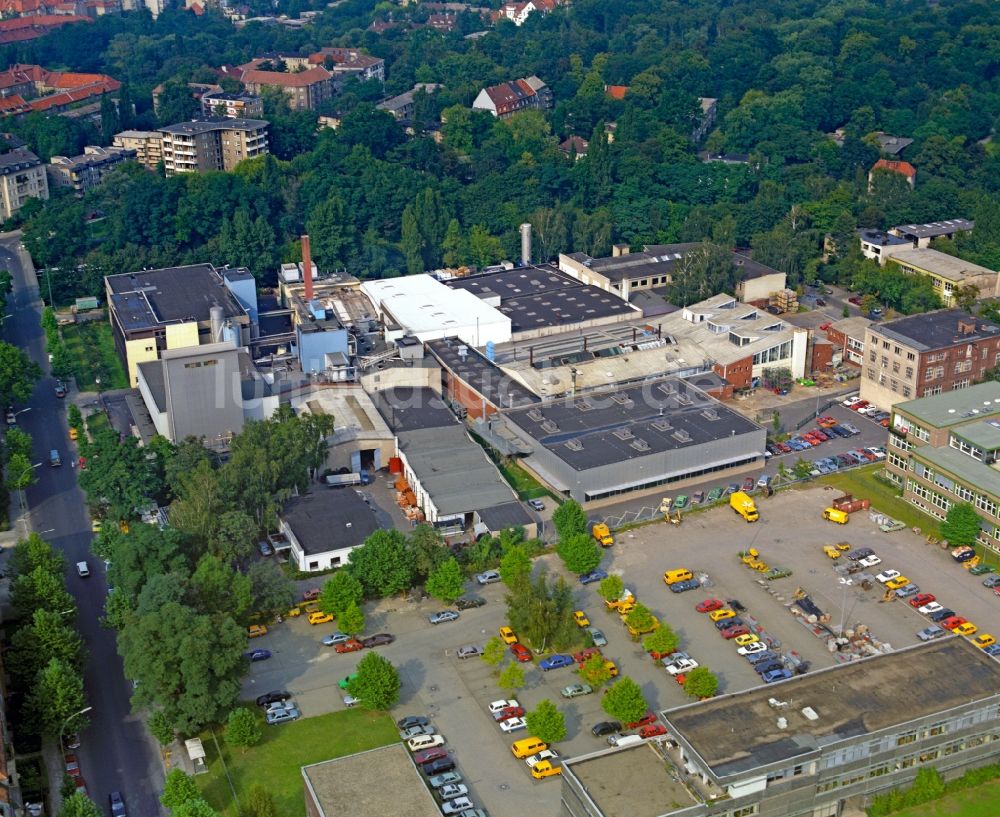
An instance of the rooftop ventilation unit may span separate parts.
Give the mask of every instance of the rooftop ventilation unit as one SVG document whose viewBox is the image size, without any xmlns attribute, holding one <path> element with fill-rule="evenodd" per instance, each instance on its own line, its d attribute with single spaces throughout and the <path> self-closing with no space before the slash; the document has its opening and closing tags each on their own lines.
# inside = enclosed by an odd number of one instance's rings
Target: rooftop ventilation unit
<svg viewBox="0 0 1000 817">
<path fill-rule="evenodd" d="M 527 412 L 527 416 L 534 422 L 542 422 L 544 418 L 542 412 L 536 408 L 532 408 Z"/>
<path fill-rule="evenodd" d="M 681 406 L 691 406 L 692 402 L 691 398 L 686 395 L 682 394 L 678 394 L 676 397 L 677 404 Z"/>
<path fill-rule="evenodd" d="M 588 411 L 592 409 L 593 405 L 588 398 L 582 398 L 574 402 L 576 408 L 581 411 Z"/>
<path fill-rule="evenodd" d="M 610 395 L 611 400 L 620 405 L 624 405 L 628 402 L 630 402 L 628 395 L 623 392 L 615 392 Z"/>
<path fill-rule="evenodd" d="M 710 421 L 716 421 L 720 419 L 718 412 L 713 408 L 709 408 L 701 411 L 701 416 Z"/>
<path fill-rule="evenodd" d="M 673 428 L 672 424 L 667 420 L 663 419 L 657 419 L 651 423 L 651 427 L 660 432 L 667 432 L 672 430 Z"/>
<path fill-rule="evenodd" d="M 660 383 L 657 387 L 662 393 L 668 395 L 672 395 L 675 393 L 675 389 L 673 383 L 668 382 L 666 383 Z"/>
<path fill-rule="evenodd" d="M 686 430 L 682 429 L 677 429 L 671 436 L 677 441 L 681 443 L 687 443 L 692 441 L 692 437 Z"/>
<path fill-rule="evenodd" d="M 626 428 L 621 428 L 613 432 L 613 435 L 619 439 L 624 441 L 628 440 L 633 439 L 634 436 L 630 429 Z"/>
<path fill-rule="evenodd" d="M 569 450 L 578 452 L 583 450 L 583 444 L 577 439 L 573 439 L 566 441 L 565 446 Z"/>
<path fill-rule="evenodd" d="M 545 419 L 541 424 L 541 428 L 548 433 L 555 433 L 559 431 L 559 428 L 557 424 L 551 420 Z"/>
<path fill-rule="evenodd" d="M 650 446 L 644 439 L 640 438 L 635 438 L 630 442 L 631 447 L 639 451 L 645 452 L 650 450 Z"/>
<path fill-rule="evenodd" d="M 814 721 L 819 719 L 818 713 L 810 706 L 807 706 L 801 709 L 802 714 L 807 720 Z"/>
</svg>

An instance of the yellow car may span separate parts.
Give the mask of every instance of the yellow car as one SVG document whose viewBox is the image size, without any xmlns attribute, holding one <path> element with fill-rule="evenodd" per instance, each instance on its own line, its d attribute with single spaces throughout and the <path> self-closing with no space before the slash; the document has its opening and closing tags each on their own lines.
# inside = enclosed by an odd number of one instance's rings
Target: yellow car
<svg viewBox="0 0 1000 817">
<path fill-rule="evenodd" d="M 268 630 L 266 626 L 254 624 L 247 627 L 247 632 L 248 638 L 253 638 L 263 636 L 267 634 Z"/>
<path fill-rule="evenodd" d="M 619 675 L 619 671 L 615 663 L 610 660 L 605 660 L 604 665 L 605 669 L 609 672 L 611 677 L 616 677 Z"/>
<path fill-rule="evenodd" d="M 301 616 L 302 612 L 302 607 L 296 606 L 287 611 L 286 617 L 296 617 Z"/>
<path fill-rule="evenodd" d="M 990 634 L 983 633 L 975 636 L 972 640 L 973 644 L 981 649 L 984 649 L 995 644 L 996 644 L 996 638 Z"/>
<path fill-rule="evenodd" d="M 554 765 L 548 760 L 543 760 L 531 767 L 531 774 L 534 779 L 541 779 L 555 775 L 561 775 L 562 771 L 561 766 Z"/>
<path fill-rule="evenodd" d="M 758 636 L 752 633 L 748 633 L 743 635 L 738 636 L 734 639 L 734 643 L 739 647 L 743 647 L 756 642 L 759 641 Z"/>
<path fill-rule="evenodd" d="M 841 553 L 834 547 L 828 545 L 823 547 L 823 552 L 831 559 L 837 559 L 841 557 Z"/>
<path fill-rule="evenodd" d="M 334 615 L 326 612 L 318 611 L 309 614 L 308 620 L 311 625 L 325 624 L 334 621 Z"/>
<path fill-rule="evenodd" d="M 896 590 L 904 587 L 910 584 L 910 580 L 904 576 L 899 576 L 886 582 L 886 588 L 890 590 Z"/>
<path fill-rule="evenodd" d="M 579 627 L 584 628 L 589 626 L 590 622 L 586 614 L 582 611 L 575 611 L 573 615 L 574 620 Z"/>
<path fill-rule="evenodd" d="M 978 629 L 977 626 L 970 622 L 965 622 L 953 628 L 952 632 L 959 635 L 966 636 L 970 636 L 976 633 Z"/>
<path fill-rule="evenodd" d="M 840 551 L 844 552 L 848 551 L 852 549 L 851 543 L 847 542 L 841 542 L 836 544 L 836 548 Z"/>
<path fill-rule="evenodd" d="M 716 622 L 725 619 L 736 617 L 736 614 L 734 610 L 727 608 L 721 608 L 713 611 L 709 614 L 711 621 Z"/>
<path fill-rule="evenodd" d="M 78 430 L 74 427 L 70 427 L 68 434 L 70 440 L 75 441 L 78 439 Z"/>
<path fill-rule="evenodd" d="M 504 643 L 510 645 L 518 642 L 517 636 L 509 626 L 501 626 L 499 629 L 499 636 Z"/>
<path fill-rule="evenodd" d="M 93 519 L 92 521 L 91 528 L 93 533 L 100 533 L 102 530 L 102 524 L 101 520 Z"/>
<path fill-rule="evenodd" d="M 623 602 L 619 604 L 617 610 L 620 615 L 625 616 L 634 610 L 636 605 L 634 601 L 630 602 Z"/>
</svg>

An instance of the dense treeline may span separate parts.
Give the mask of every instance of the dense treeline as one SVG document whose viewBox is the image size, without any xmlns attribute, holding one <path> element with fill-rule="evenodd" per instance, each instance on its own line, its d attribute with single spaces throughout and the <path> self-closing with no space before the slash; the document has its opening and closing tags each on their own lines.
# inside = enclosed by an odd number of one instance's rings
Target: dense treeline
<svg viewBox="0 0 1000 817">
<path fill-rule="evenodd" d="M 361 0 L 322 11 L 316 24 L 297 31 L 251 24 L 237 32 L 223 18 L 168 12 L 155 22 L 140 14 L 101 20 L 89 27 L 86 47 L 69 29 L 5 50 L 10 59 L 108 72 L 124 80 L 136 112 L 122 111 L 119 124 L 155 124 L 147 98 L 152 85 L 169 80 L 162 117 L 181 115 L 189 105 L 179 81 L 212 79 L 210 68 L 270 51 L 311 49 L 331 44 L 360 46 L 387 60 L 386 94 L 402 92 L 417 82 L 442 83 L 442 91 L 418 96 L 414 118 L 418 129 L 440 125 L 440 142 L 425 134 L 408 139 L 395 122 L 372 107 L 384 91 L 378 83 L 351 83 L 325 112 L 342 115 L 340 130 L 315 132 L 315 117 L 281 110 L 279 100 L 267 99 L 275 157 L 247 163 L 234 173 L 165 180 L 129 167 L 81 202 L 68 198 L 26 208 L 28 246 L 43 265 L 61 267 L 54 286 L 63 297 L 97 290 L 101 275 L 142 266 L 206 260 L 249 266 L 262 280 L 296 254 L 295 236 L 309 229 L 320 265 L 383 277 L 445 264 L 482 264 L 517 254 L 517 224 L 528 219 L 535 225 L 536 254 L 545 259 L 560 251 L 607 252 L 612 242 L 649 243 L 708 240 L 725 247 L 750 245 L 758 259 L 800 276 L 850 279 L 860 270 L 847 241 L 856 226 L 883 227 L 896 223 L 972 216 L 990 205 L 1000 183 L 1000 154 L 990 140 L 999 110 L 1000 10 L 995 3 L 835 2 L 779 0 L 762 8 L 758 2 L 578 2 L 545 17 L 533 14 L 520 29 L 505 22 L 484 38 L 464 40 L 470 19 L 454 34 L 396 29 L 379 36 L 364 27 L 384 10 Z M 536 73 L 553 88 L 557 106 L 547 114 L 525 113 L 503 123 L 468 109 L 475 94 L 486 84 Z M 880 154 L 871 134 L 879 130 L 915 140 L 903 156 L 919 169 L 915 190 L 893 173 L 866 174 Z M 700 95 L 719 98 L 719 118 L 702 147 L 690 143 Z M 704 164 L 696 148 L 750 154 L 746 165 Z M 23 120 L 21 134 L 51 151 L 51 123 Z M 588 155 L 578 161 L 558 149 L 559 142 L 574 133 L 590 140 Z M 822 267 L 822 235 L 837 236 L 837 264 Z M 396 21 L 426 16 L 419 6 L 391 10 Z M 628 85 L 624 100 L 610 99 L 607 84 Z M 843 127 L 842 147 L 826 134 Z M 989 259 L 996 248 L 979 246 L 976 255 Z"/>
</svg>

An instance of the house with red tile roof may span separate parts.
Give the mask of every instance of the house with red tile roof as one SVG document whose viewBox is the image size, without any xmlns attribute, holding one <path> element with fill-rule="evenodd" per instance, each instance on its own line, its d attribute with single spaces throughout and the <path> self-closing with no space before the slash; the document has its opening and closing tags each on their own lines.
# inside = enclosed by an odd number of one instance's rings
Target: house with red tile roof
<svg viewBox="0 0 1000 817">
<path fill-rule="evenodd" d="M 0 20 L 0 45 L 30 40 L 42 37 L 60 26 L 81 22 L 93 22 L 87 17 L 71 14 L 53 14 L 45 13 L 15 18 Z"/>
<path fill-rule="evenodd" d="M 871 186 L 875 171 L 879 170 L 883 170 L 895 173 L 904 176 L 911 187 L 915 186 L 916 168 L 908 162 L 883 159 L 879 159 L 872 168 L 868 175 L 869 187 Z"/>
<path fill-rule="evenodd" d="M 487 111 L 497 118 L 507 118 L 524 110 L 533 109 L 546 109 L 552 106 L 553 100 L 551 91 L 546 84 L 535 75 L 483 89 L 477 96 L 472 105 L 473 109 Z"/>
<path fill-rule="evenodd" d="M 291 109 L 296 111 L 315 110 L 335 95 L 334 74 L 319 64 L 298 72 L 289 72 L 266 70 L 256 66 L 267 64 L 267 60 L 261 58 L 239 67 L 237 76 L 248 91 L 257 95 L 262 95 L 265 88 L 277 88 L 288 96 Z"/>
<path fill-rule="evenodd" d="M 0 115 L 18 115 L 36 111 L 47 111 L 59 113 L 80 103 L 99 100 L 104 95 L 118 92 L 121 83 L 111 77 L 101 74 L 50 71 L 38 65 L 14 64 L 0 74 Z"/>
<path fill-rule="evenodd" d="M 623 100 L 629 89 L 629 86 L 617 85 L 605 85 L 605 92 L 610 99 Z"/>
</svg>

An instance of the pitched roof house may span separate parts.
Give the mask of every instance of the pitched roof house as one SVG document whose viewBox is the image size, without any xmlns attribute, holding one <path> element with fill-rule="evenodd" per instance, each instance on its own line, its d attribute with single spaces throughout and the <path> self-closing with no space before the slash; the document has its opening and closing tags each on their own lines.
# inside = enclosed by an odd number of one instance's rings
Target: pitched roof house
<svg viewBox="0 0 1000 817">
<path fill-rule="evenodd" d="M 536 76 L 531 76 L 483 89 L 476 98 L 472 106 L 474 110 L 488 111 L 497 118 L 506 118 L 524 110 L 549 108 L 552 104 L 552 94 L 547 85 Z"/>
</svg>

